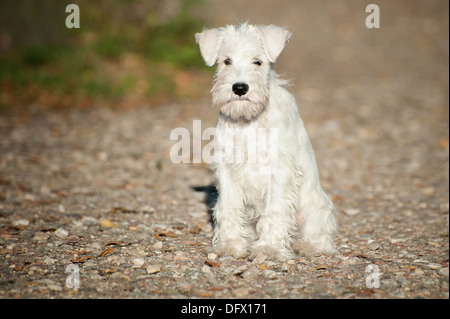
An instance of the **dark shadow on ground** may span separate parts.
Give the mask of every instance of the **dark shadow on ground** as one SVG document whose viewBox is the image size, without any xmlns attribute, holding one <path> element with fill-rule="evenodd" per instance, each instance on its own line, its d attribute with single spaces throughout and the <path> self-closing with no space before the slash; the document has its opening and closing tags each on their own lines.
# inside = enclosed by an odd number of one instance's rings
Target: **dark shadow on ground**
<svg viewBox="0 0 450 319">
<path fill-rule="evenodd" d="M 207 205 L 208 209 L 209 216 L 209 220 L 214 230 L 215 225 L 213 215 L 213 208 L 215 207 L 217 200 L 218 195 L 218 191 L 215 185 L 213 184 L 209 184 L 211 185 L 203 186 L 191 186 L 191 189 L 197 192 L 204 192 L 205 196 L 204 203 Z"/>
</svg>

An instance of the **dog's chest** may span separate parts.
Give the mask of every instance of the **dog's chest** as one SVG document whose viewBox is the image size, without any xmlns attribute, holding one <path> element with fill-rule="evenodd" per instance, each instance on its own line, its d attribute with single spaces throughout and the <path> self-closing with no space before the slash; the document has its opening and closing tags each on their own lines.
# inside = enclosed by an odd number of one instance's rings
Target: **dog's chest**
<svg viewBox="0 0 450 319">
<path fill-rule="evenodd" d="M 223 165 L 235 181 L 239 181 L 242 185 L 247 185 L 246 188 L 248 192 L 254 187 L 259 194 L 264 189 L 271 174 L 277 169 L 278 163 L 278 130 L 274 128 L 267 128 L 255 125 L 241 126 L 226 125 L 220 126 L 219 150 L 221 159 L 219 165 Z"/>
</svg>

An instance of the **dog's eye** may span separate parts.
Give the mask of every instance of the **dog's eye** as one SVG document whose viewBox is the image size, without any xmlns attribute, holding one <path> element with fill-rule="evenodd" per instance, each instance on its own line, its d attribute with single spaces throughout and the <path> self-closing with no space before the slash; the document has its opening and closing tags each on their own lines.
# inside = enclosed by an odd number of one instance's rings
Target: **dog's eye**
<svg viewBox="0 0 450 319">
<path fill-rule="evenodd" d="M 227 65 L 231 65 L 232 64 L 232 60 L 229 58 L 228 58 L 224 60 L 224 64 Z"/>
<path fill-rule="evenodd" d="M 262 61 L 260 60 L 255 60 L 254 59 L 253 64 L 260 66 L 262 65 Z"/>
</svg>

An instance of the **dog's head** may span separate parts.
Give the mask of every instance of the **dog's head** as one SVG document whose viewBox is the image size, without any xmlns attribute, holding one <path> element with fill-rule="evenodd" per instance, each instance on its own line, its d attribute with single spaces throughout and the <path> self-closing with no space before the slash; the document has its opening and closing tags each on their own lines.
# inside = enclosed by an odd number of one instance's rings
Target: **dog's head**
<svg viewBox="0 0 450 319">
<path fill-rule="evenodd" d="M 220 107 L 222 113 L 234 120 L 243 119 L 249 121 L 260 114 L 267 106 L 269 99 L 272 64 L 276 61 L 292 34 L 288 30 L 274 25 L 264 26 L 255 26 L 245 23 L 235 26 L 228 26 L 221 28 L 205 30 L 195 35 L 198 44 L 203 58 L 208 66 L 218 64 L 213 87 L 211 91 L 213 95 L 213 104 Z"/>
</svg>

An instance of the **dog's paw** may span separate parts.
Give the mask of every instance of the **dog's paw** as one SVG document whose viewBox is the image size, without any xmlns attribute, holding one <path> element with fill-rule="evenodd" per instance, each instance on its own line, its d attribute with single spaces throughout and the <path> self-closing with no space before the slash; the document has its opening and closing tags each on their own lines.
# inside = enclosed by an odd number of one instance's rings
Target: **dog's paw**
<svg viewBox="0 0 450 319">
<path fill-rule="evenodd" d="M 297 255 L 305 257 L 309 257 L 313 256 L 316 252 L 315 248 L 312 245 L 305 241 L 299 239 L 295 241 L 294 241 L 291 246 L 293 250 Z"/>
<path fill-rule="evenodd" d="M 334 247 L 332 242 L 327 242 L 326 245 L 313 245 L 312 243 L 299 239 L 294 242 L 291 246 L 294 252 L 298 255 L 305 257 L 310 257 L 316 255 L 339 255 L 339 253 Z"/>
<path fill-rule="evenodd" d="M 283 247 L 281 248 L 277 248 L 267 245 L 260 245 L 252 247 L 252 251 L 250 257 L 251 260 L 255 259 L 259 254 L 262 254 L 268 257 L 268 259 L 275 261 L 279 261 L 282 262 L 294 258 L 294 255 L 291 250 L 289 250 Z"/>
<path fill-rule="evenodd" d="M 231 256 L 237 259 L 247 257 L 249 253 L 247 245 L 243 244 L 241 240 L 230 240 L 232 241 L 227 241 L 227 243 L 219 243 L 214 246 L 213 247 L 213 252 L 219 256 Z"/>
</svg>

